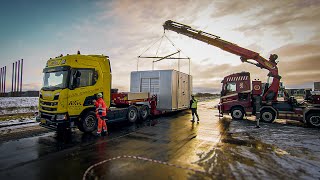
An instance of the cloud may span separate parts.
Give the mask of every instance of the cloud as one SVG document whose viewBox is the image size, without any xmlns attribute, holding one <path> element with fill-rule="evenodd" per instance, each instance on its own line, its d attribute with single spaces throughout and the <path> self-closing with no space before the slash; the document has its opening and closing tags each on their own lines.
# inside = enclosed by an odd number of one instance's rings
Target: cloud
<svg viewBox="0 0 320 180">
<path fill-rule="evenodd" d="M 273 51 L 279 54 L 279 62 L 278 66 L 279 70 L 279 73 L 282 77 L 281 81 L 283 81 L 286 86 L 293 87 L 301 87 L 300 84 L 311 84 L 314 82 L 319 81 L 320 73 L 319 69 L 320 65 L 320 47 L 312 43 L 306 44 L 302 44 L 299 43 L 295 44 L 291 44 L 285 45 Z M 221 85 L 221 81 L 224 77 L 233 73 L 241 72 L 246 71 L 251 73 L 251 79 L 259 79 L 265 82 L 267 78 L 268 71 L 264 69 L 261 69 L 253 65 L 244 63 L 236 66 L 233 66 L 229 64 L 225 64 L 217 65 L 206 67 L 201 64 L 193 64 L 192 68 L 192 72 L 198 72 L 193 74 L 194 83 L 195 87 L 210 87 L 214 89 L 220 89 Z"/>
<path fill-rule="evenodd" d="M 69 25 L 57 29 L 56 37 L 60 40 L 58 44 L 49 45 L 32 51 L 34 59 L 39 59 L 39 54 L 41 50 L 41 57 L 49 58 L 48 49 L 50 49 L 50 55 L 54 54 L 53 50 L 60 51 L 56 55 L 62 53 L 72 53 L 79 49 L 84 54 L 104 54 L 110 56 L 113 76 L 113 87 L 125 91 L 129 91 L 130 72 L 136 70 L 137 58 L 149 45 L 159 39 L 163 33 L 162 24 L 169 19 L 189 25 L 204 30 L 212 28 L 218 32 L 232 32 L 230 36 L 225 36 L 229 40 L 241 44 L 245 44 L 248 49 L 263 53 L 279 53 L 279 70 L 285 83 L 292 85 L 302 84 L 306 81 L 314 81 L 318 75 L 315 69 L 319 55 L 320 26 L 318 22 L 320 18 L 319 1 L 301 1 L 297 0 L 271 1 L 256 1 L 252 0 L 244 1 L 233 0 L 229 1 L 217 1 L 205 0 L 196 2 L 191 0 L 136 1 L 126 0 L 115 0 L 113 1 L 95 1 L 97 8 L 95 15 L 91 15 L 86 19 L 82 18 Z M 251 72 L 252 78 L 259 78 L 266 82 L 266 76 L 268 72 L 249 64 L 240 64 L 239 58 L 223 51 L 206 45 L 193 39 L 181 40 L 180 35 L 174 33 L 172 37 L 173 41 L 180 41 L 180 47 L 188 47 L 186 54 L 191 55 L 191 70 L 195 89 L 207 91 L 216 91 L 221 89 L 221 81 L 223 77 L 235 72 L 247 71 Z M 156 63 L 156 69 L 164 68 L 177 69 L 177 61 Z M 139 70 L 150 70 L 152 66 L 151 60 L 140 59 Z M 159 56 L 166 55 L 175 51 L 170 44 L 166 46 L 163 42 Z M 33 86 L 37 89 L 40 85 L 27 80 L 26 89 Z M 188 65 L 187 61 L 181 61 L 181 68 L 188 72 Z M 226 18 L 231 16 L 240 17 L 239 21 Z M 32 76 L 37 77 L 39 73 L 29 72 Z M 228 64 L 214 64 L 219 61 L 219 63 L 232 62 Z M 208 54 L 204 55 L 203 49 L 208 50 Z M 155 51 L 150 51 L 148 55 L 154 55 Z M 267 39 L 267 43 L 263 42 Z"/>
<path fill-rule="evenodd" d="M 23 86 L 23 91 L 34 90 L 40 90 L 42 84 L 40 83 L 24 83 Z"/>
<path fill-rule="evenodd" d="M 317 20 L 320 19 L 320 11 L 318 11 L 320 5 L 320 1 L 301 1 L 297 0 L 271 1 L 253 1 L 249 0 L 244 2 L 234 2 L 229 4 L 225 7 L 223 12 L 231 14 L 235 14 L 243 12 L 247 12 L 247 10 L 251 10 L 251 13 L 242 13 L 244 17 L 248 19 L 251 23 L 243 25 L 240 27 L 235 28 L 235 30 L 245 33 L 247 36 L 251 36 L 255 34 L 262 34 L 267 31 L 272 31 L 273 34 L 279 38 L 289 39 L 288 40 L 292 39 L 294 35 L 303 38 L 308 38 L 312 41 L 312 37 L 306 32 L 318 32 L 320 29 L 320 25 Z M 240 8 L 236 8 L 237 10 L 233 11 L 232 4 L 238 4 L 242 4 Z M 220 15 L 218 12 L 218 15 L 222 16 L 224 15 L 221 11 Z M 253 9 L 249 7 L 258 7 Z"/>
<path fill-rule="evenodd" d="M 283 56 L 288 59 L 286 60 L 293 59 L 299 56 L 311 56 L 320 54 L 320 43 L 296 43 L 294 44 L 288 44 L 280 47 L 274 50 L 273 51 L 273 52 L 278 54 L 281 58 Z"/>
</svg>

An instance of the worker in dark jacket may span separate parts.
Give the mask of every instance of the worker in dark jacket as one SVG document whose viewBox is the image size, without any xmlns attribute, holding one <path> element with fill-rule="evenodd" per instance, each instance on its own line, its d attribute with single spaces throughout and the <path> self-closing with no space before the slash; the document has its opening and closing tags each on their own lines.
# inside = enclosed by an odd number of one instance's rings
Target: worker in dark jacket
<svg viewBox="0 0 320 180">
<path fill-rule="evenodd" d="M 198 101 L 199 100 L 195 99 L 194 95 L 191 95 L 190 106 L 190 108 L 192 112 L 192 118 L 191 122 L 196 122 L 194 121 L 195 117 L 194 116 L 198 117 L 197 118 L 197 122 L 199 123 L 199 117 L 197 113 L 197 105 Z"/>
<path fill-rule="evenodd" d="M 98 123 L 97 136 L 100 136 L 101 134 L 102 129 L 105 135 L 109 134 L 107 132 L 107 128 L 106 123 L 104 119 L 107 115 L 107 111 L 108 109 L 102 97 L 102 93 L 98 93 L 97 96 L 97 100 L 95 100 L 93 101 L 95 105 L 96 109 L 96 116 L 98 120 Z"/>
</svg>

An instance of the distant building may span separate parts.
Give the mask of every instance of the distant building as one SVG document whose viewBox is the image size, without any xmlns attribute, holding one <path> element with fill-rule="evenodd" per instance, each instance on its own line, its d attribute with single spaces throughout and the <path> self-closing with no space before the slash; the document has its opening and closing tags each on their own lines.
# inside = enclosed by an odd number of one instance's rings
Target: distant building
<svg viewBox="0 0 320 180">
<path fill-rule="evenodd" d="M 304 88 L 306 89 L 286 89 L 286 90 L 290 96 L 305 96 L 306 90 L 309 88 Z"/>
<path fill-rule="evenodd" d="M 314 82 L 314 91 L 320 91 L 320 82 Z"/>
<path fill-rule="evenodd" d="M 284 82 L 280 82 L 279 87 L 280 85 L 278 93 L 278 97 L 284 97 L 284 93 L 285 87 L 283 83 Z"/>
</svg>

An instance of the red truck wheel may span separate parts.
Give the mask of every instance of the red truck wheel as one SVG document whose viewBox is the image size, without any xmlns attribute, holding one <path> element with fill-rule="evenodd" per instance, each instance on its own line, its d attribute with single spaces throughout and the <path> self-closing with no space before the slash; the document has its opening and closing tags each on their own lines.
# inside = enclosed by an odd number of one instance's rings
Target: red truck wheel
<svg viewBox="0 0 320 180">
<path fill-rule="evenodd" d="M 263 109 L 261 112 L 261 120 L 265 122 L 272 123 L 275 119 L 276 117 L 275 112 L 270 109 Z"/>
<path fill-rule="evenodd" d="M 313 127 L 320 127 L 320 113 L 312 113 L 308 115 L 306 119 L 308 124 L 309 125 Z"/>
<path fill-rule="evenodd" d="M 232 119 L 237 120 L 242 120 L 244 116 L 244 112 L 243 108 L 239 107 L 234 107 L 233 109 L 232 107 L 231 113 Z"/>
</svg>

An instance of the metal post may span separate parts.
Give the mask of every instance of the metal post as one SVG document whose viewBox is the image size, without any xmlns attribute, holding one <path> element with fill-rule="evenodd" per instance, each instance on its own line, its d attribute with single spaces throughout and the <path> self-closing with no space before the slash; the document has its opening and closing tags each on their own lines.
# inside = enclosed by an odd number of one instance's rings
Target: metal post
<svg viewBox="0 0 320 180">
<path fill-rule="evenodd" d="M 17 80 L 17 60 L 15 63 L 15 68 L 14 81 L 14 94 L 17 94 L 15 93 L 17 89 L 17 82 L 16 84 Z"/>
<path fill-rule="evenodd" d="M 20 82 L 19 84 L 20 80 L 20 60 L 18 60 L 17 76 L 17 94 L 19 94 L 20 90 Z"/>
<path fill-rule="evenodd" d="M 12 65 L 12 82 L 11 86 L 12 85 L 11 91 L 11 95 L 12 97 L 13 90 L 13 86 L 14 82 L 13 84 L 14 80 L 14 62 Z"/>
<path fill-rule="evenodd" d="M 139 57 L 137 60 L 137 70 L 138 72 L 139 62 Z"/>
<path fill-rule="evenodd" d="M 6 67 L 5 65 L 4 76 L 4 95 L 6 92 Z"/>
<path fill-rule="evenodd" d="M 22 92 L 22 85 L 23 71 L 23 59 L 21 59 L 21 71 L 20 84 L 20 92 Z"/>
<path fill-rule="evenodd" d="M 2 97 L 3 95 L 4 81 L 4 67 L 2 67 L 0 72 L 1 76 L 0 80 L 1 79 L 0 81 L 1 85 L 0 92 Z"/>
<path fill-rule="evenodd" d="M 190 72 L 190 64 L 191 66 L 190 61 L 190 57 L 189 59 L 189 75 L 191 75 Z"/>
<path fill-rule="evenodd" d="M 1 68 L 0 71 L 0 96 L 2 96 L 2 87 L 3 89 L 2 83 L 3 77 L 2 76 L 2 72 L 3 68 Z"/>
</svg>

